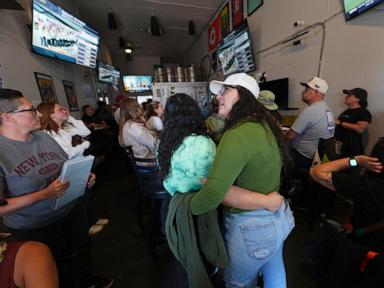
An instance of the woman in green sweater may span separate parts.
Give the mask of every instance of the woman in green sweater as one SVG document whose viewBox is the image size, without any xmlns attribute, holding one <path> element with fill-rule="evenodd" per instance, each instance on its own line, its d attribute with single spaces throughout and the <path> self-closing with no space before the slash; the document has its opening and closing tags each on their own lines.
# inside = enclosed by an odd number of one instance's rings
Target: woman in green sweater
<svg viewBox="0 0 384 288">
<path fill-rule="evenodd" d="M 259 87 L 255 79 L 244 73 L 230 75 L 224 82 L 214 81 L 210 83 L 210 91 L 218 95 L 219 107 L 219 114 L 227 118 L 225 132 L 218 147 L 215 159 L 211 168 L 207 181 L 191 201 L 192 213 L 198 215 L 217 208 L 228 196 L 227 190 L 233 185 L 259 192 L 248 193 L 250 198 L 258 199 L 261 194 L 266 195 L 279 190 L 281 170 L 288 165 L 288 147 L 279 128 L 262 105 L 256 100 L 259 94 Z M 259 272 L 263 274 L 265 288 L 279 288 L 286 287 L 285 269 L 282 254 L 283 243 L 294 226 L 294 220 L 288 205 L 283 203 L 277 212 L 264 209 L 254 201 L 246 207 L 248 211 L 231 207 L 244 208 L 242 201 L 243 197 L 240 193 L 239 205 L 226 206 L 224 210 L 224 235 L 230 262 L 225 272 L 226 287 L 255 287 Z M 236 199 L 236 196 L 230 197 Z"/>
</svg>

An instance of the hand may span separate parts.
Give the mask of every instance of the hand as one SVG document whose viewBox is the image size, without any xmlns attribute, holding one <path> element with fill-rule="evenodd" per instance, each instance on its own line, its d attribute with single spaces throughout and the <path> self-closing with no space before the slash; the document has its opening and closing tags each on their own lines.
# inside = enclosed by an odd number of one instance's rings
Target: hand
<svg viewBox="0 0 384 288">
<path fill-rule="evenodd" d="M 364 155 L 359 155 L 354 158 L 358 161 L 359 165 L 373 172 L 378 173 L 382 172 L 383 168 L 383 164 L 380 162 L 378 158 L 375 158 Z"/>
<path fill-rule="evenodd" d="M 90 146 L 91 145 L 89 141 L 85 140 L 86 141 L 83 141 L 81 145 L 82 145 L 84 149 L 88 149 Z"/>
<path fill-rule="evenodd" d="M 96 179 L 96 175 L 94 173 L 90 173 L 87 185 L 88 189 L 90 189 L 94 186 Z"/>
<path fill-rule="evenodd" d="M 266 195 L 267 198 L 265 208 L 272 211 L 277 211 L 280 207 L 283 201 L 284 201 L 284 197 L 277 192 L 272 192 Z"/>
<path fill-rule="evenodd" d="M 340 125 L 340 120 L 336 119 L 335 121 L 335 125 Z"/>
<path fill-rule="evenodd" d="M 70 182 L 68 181 L 64 181 L 62 182 L 58 179 L 56 179 L 44 189 L 46 193 L 46 198 L 57 198 L 62 196 L 68 188 L 70 186 Z"/>
<path fill-rule="evenodd" d="M 201 184 L 205 184 L 207 182 L 207 178 L 201 178 L 200 181 Z"/>
</svg>

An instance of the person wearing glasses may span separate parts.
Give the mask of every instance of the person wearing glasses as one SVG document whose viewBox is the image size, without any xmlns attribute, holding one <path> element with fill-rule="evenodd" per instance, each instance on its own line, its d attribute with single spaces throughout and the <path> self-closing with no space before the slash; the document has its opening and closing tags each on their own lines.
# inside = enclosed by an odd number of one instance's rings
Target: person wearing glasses
<svg viewBox="0 0 384 288">
<path fill-rule="evenodd" d="M 91 277 L 90 252 L 87 217 L 84 205 L 86 201 L 74 200 L 58 210 L 54 209 L 55 199 L 63 195 L 71 183 L 66 181 L 62 182 L 58 178 L 64 163 L 68 158 L 66 153 L 60 147 L 54 139 L 42 131 L 38 131 L 41 127 L 40 119 L 41 115 L 32 104 L 21 92 L 10 89 L 0 89 L 0 125 L 1 129 L 0 142 L 0 215 L 16 241 L 36 241 L 48 244 L 56 260 L 63 256 L 62 242 L 67 242 L 69 251 L 78 252 L 77 259 L 79 267 L 78 271 L 80 280 L 85 285 L 93 285 L 89 282 L 102 281 Z M 88 188 L 92 187 L 95 181 L 95 177 L 89 177 Z M 60 281 L 65 279 L 61 276 Z"/>
<path fill-rule="evenodd" d="M 217 208 L 224 201 L 231 184 L 257 192 L 248 192 L 257 198 L 259 193 L 266 195 L 279 190 L 281 173 L 281 167 L 289 165 L 288 146 L 276 122 L 257 99 L 259 95 L 259 87 L 255 79 L 243 73 L 229 75 L 224 82 L 218 81 L 211 81 L 210 86 L 211 93 L 216 94 L 219 104 L 219 114 L 227 119 L 224 133 L 219 144 L 214 161 L 206 182 L 191 200 L 191 210 L 193 214 L 198 215 Z M 224 235 L 230 263 L 225 270 L 224 279 L 227 287 L 256 287 L 259 272 L 263 275 L 265 288 L 281 288 L 286 287 L 286 277 L 282 253 L 284 241 L 294 226 L 294 221 L 292 213 L 288 205 L 284 201 L 277 211 L 270 211 L 253 201 L 247 201 L 256 205 L 248 205 L 247 210 L 224 206 Z"/>
</svg>

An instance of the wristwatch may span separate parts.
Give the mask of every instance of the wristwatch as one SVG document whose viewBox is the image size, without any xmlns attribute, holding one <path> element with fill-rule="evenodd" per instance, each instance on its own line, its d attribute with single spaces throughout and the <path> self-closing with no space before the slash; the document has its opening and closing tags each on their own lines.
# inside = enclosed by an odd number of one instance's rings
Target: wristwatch
<svg viewBox="0 0 384 288">
<path fill-rule="evenodd" d="M 354 158 L 353 156 L 349 158 L 349 166 L 352 167 L 356 167 L 358 166 L 358 162 L 355 158 L 355 156 Z"/>
</svg>

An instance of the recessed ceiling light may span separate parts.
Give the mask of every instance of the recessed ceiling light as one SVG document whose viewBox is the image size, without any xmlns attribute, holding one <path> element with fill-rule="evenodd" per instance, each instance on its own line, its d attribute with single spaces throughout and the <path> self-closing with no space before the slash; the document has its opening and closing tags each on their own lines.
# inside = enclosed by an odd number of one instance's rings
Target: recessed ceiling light
<svg viewBox="0 0 384 288">
<path fill-rule="evenodd" d="M 125 53 L 129 54 L 132 53 L 132 49 L 128 48 L 126 48 L 125 51 Z"/>
</svg>

